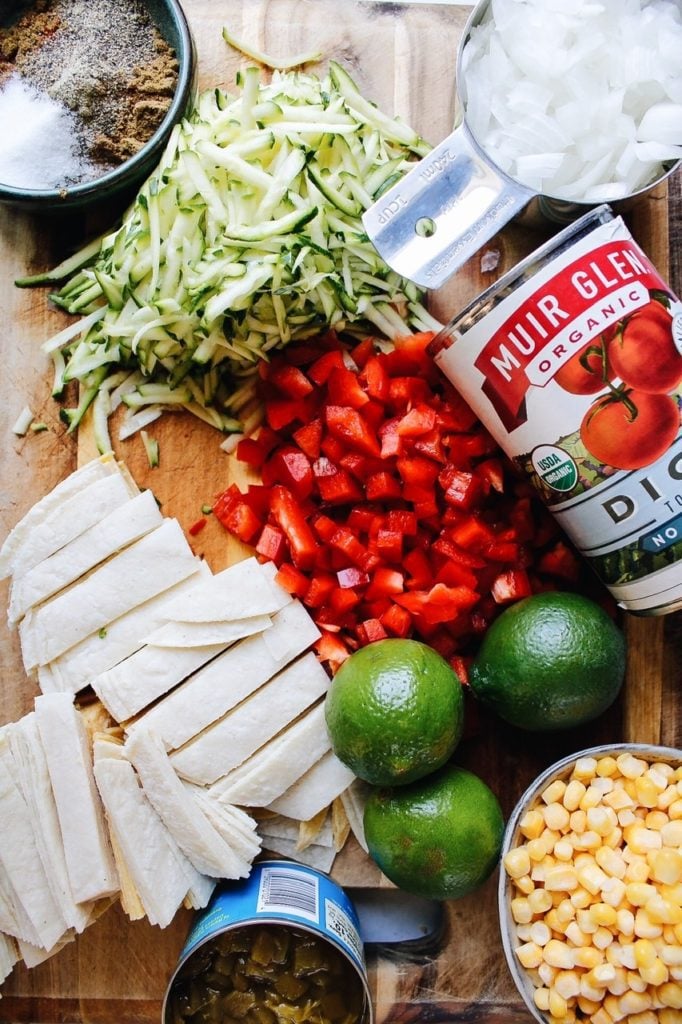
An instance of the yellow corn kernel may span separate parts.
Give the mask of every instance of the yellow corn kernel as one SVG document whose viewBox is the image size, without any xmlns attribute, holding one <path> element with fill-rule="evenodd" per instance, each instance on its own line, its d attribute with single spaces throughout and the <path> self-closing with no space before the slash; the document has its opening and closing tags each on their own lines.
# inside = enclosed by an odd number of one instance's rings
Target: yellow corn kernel
<svg viewBox="0 0 682 1024">
<path fill-rule="evenodd" d="M 643 882 L 632 882 L 626 886 L 626 897 L 629 903 L 635 907 L 643 907 L 657 892 L 656 887 L 650 884 Z"/>
<path fill-rule="evenodd" d="M 543 960 L 542 951 L 541 947 L 531 941 L 515 948 L 515 955 L 523 967 L 528 969 L 539 967 Z"/>
<path fill-rule="evenodd" d="M 618 772 L 618 767 L 616 759 L 611 756 L 603 756 L 597 761 L 596 772 L 597 776 L 602 778 L 615 776 Z"/>
<path fill-rule="evenodd" d="M 599 1002 L 603 999 L 603 989 L 589 984 L 585 974 L 581 978 L 581 984 L 580 995 L 584 998 L 594 1001 Z"/>
<path fill-rule="evenodd" d="M 617 910 L 617 929 L 620 935 L 624 937 L 629 937 L 634 935 L 634 930 L 635 920 L 634 915 L 630 909 L 626 907 L 622 907 Z"/>
<path fill-rule="evenodd" d="M 619 825 L 623 828 L 634 823 L 638 820 L 636 815 L 632 809 L 624 809 L 619 811 L 618 812 L 618 817 Z"/>
<path fill-rule="evenodd" d="M 608 876 L 603 872 L 595 861 L 591 864 L 583 867 L 577 872 L 577 880 L 581 886 L 594 896 L 598 893 L 606 881 Z"/>
<path fill-rule="evenodd" d="M 568 1009 L 566 1000 L 557 992 L 555 988 L 550 988 L 548 1010 L 552 1017 L 554 1017 L 560 1020 L 566 1017 Z"/>
<path fill-rule="evenodd" d="M 595 785 L 588 786 L 580 804 L 580 809 L 586 811 L 590 808 L 593 808 L 600 804 L 602 800 L 602 793 Z"/>
<path fill-rule="evenodd" d="M 682 819 L 682 798 L 674 801 L 669 805 L 668 809 L 668 814 L 671 820 L 678 820 Z"/>
<path fill-rule="evenodd" d="M 621 959 L 624 967 L 625 967 L 630 971 L 636 971 L 637 968 L 633 942 L 628 944 L 622 945 L 621 950 Z"/>
<path fill-rule="evenodd" d="M 626 848 L 623 856 L 627 864 L 625 878 L 628 882 L 645 882 L 649 879 L 650 871 L 649 864 L 644 856 L 631 854 L 628 860 L 625 855 L 629 852 Z"/>
<path fill-rule="evenodd" d="M 549 989 L 545 987 L 539 987 L 541 988 L 536 988 L 533 994 L 533 999 L 536 1007 L 542 1012 L 546 1013 L 549 1009 Z"/>
<path fill-rule="evenodd" d="M 567 862 L 573 860 L 574 849 L 570 839 L 566 837 L 560 839 L 555 843 L 551 854 L 558 860 L 563 862 Z"/>
<path fill-rule="evenodd" d="M 544 881 L 545 889 L 549 891 L 571 892 L 578 888 L 578 878 L 574 868 L 567 864 L 561 863 L 546 870 Z"/>
<path fill-rule="evenodd" d="M 544 803 L 548 805 L 561 800 L 565 792 L 567 784 L 562 779 L 557 779 L 550 783 L 541 794 L 541 798 Z"/>
<path fill-rule="evenodd" d="M 549 853 L 549 847 L 543 839 L 538 837 L 528 841 L 525 847 L 527 853 L 531 861 L 538 863 L 542 861 Z"/>
<path fill-rule="evenodd" d="M 629 988 L 627 972 L 623 966 L 619 965 L 614 965 L 615 971 L 615 978 L 608 984 L 607 988 L 610 994 L 615 996 L 619 996 L 625 993 Z"/>
<path fill-rule="evenodd" d="M 598 833 L 593 830 L 588 829 L 579 834 L 573 836 L 573 841 L 574 847 L 578 850 L 591 851 L 595 851 L 603 844 L 603 839 Z"/>
<path fill-rule="evenodd" d="M 648 829 L 639 821 L 623 828 L 623 834 L 625 841 L 630 849 L 633 853 L 646 855 L 650 850 L 659 849 L 662 845 L 662 841 L 660 832 Z"/>
<path fill-rule="evenodd" d="M 682 966 L 682 945 L 667 944 L 662 946 L 659 951 L 659 954 L 662 960 L 667 966 L 674 967 L 678 967 Z"/>
<path fill-rule="evenodd" d="M 521 833 L 525 838 L 530 839 L 536 838 L 540 835 L 544 828 L 544 819 L 541 811 L 537 809 L 532 809 L 524 814 L 519 824 L 519 829 Z"/>
<path fill-rule="evenodd" d="M 537 969 L 538 976 L 543 984 L 550 988 L 553 983 L 558 969 L 543 960 L 543 961 Z"/>
<path fill-rule="evenodd" d="M 584 783 L 577 779 L 572 779 L 567 785 L 562 798 L 562 802 L 565 808 L 570 812 L 577 810 L 586 790 Z"/>
<path fill-rule="evenodd" d="M 570 827 L 573 833 L 579 834 L 585 831 L 586 825 L 586 812 L 579 808 L 572 812 L 570 816 Z"/>
<path fill-rule="evenodd" d="M 558 832 L 568 828 L 570 820 L 570 815 L 568 810 L 561 803 L 554 801 L 546 806 L 543 813 L 545 824 L 548 829 Z"/>
<path fill-rule="evenodd" d="M 546 963 L 553 967 L 564 970 L 571 969 L 574 965 L 573 952 L 567 943 L 561 941 L 556 939 L 551 939 L 543 949 L 543 958 Z"/>
<path fill-rule="evenodd" d="M 658 1024 L 680 1024 L 680 1016 L 675 1009 L 672 1009 L 665 1007 L 658 1009 L 657 1013 L 658 1015 Z"/>
<path fill-rule="evenodd" d="M 655 962 L 649 967 L 640 969 L 640 973 L 643 979 L 648 985 L 656 987 L 669 981 L 669 972 L 663 961 L 656 957 Z"/>
<path fill-rule="evenodd" d="M 659 796 L 657 807 L 662 810 L 667 810 L 670 806 L 676 800 L 679 795 L 675 786 L 673 785 L 667 785 L 666 789 Z"/>
<path fill-rule="evenodd" d="M 560 920 L 555 907 L 545 915 L 544 920 L 548 927 L 554 932 L 561 934 L 565 932 L 566 923 Z"/>
<path fill-rule="evenodd" d="M 581 995 L 579 995 L 577 999 L 577 1004 L 578 1008 L 584 1016 L 589 1017 L 598 1012 L 600 1008 L 600 1003 L 597 1001 L 592 1001 Z"/>
<path fill-rule="evenodd" d="M 657 958 L 657 952 L 653 942 L 649 939 L 636 939 L 633 945 L 636 965 L 638 969 L 651 967 Z"/>
<path fill-rule="evenodd" d="M 572 892 L 569 898 L 572 905 L 578 910 L 587 908 L 592 901 L 592 894 L 588 892 L 585 888 L 581 887 Z"/>
<path fill-rule="evenodd" d="M 663 810 L 653 809 L 648 812 L 643 820 L 646 827 L 649 829 L 656 831 L 660 831 L 669 821 L 668 817 Z"/>
<path fill-rule="evenodd" d="M 515 922 L 522 924 L 530 923 L 533 918 L 533 913 L 526 896 L 513 898 L 511 901 L 510 907 L 512 916 Z"/>
<path fill-rule="evenodd" d="M 591 1016 L 591 1024 L 613 1024 L 613 1019 L 603 1007 L 599 1007 Z"/>
<path fill-rule="evenodd" d="M 613 942 L 614 936 L 612 931 L 608 928 L 601 926 L 594 933 L 592 937 L 593 944 L 599 949 L 605 949 Z"/>
<path fill-rule="evenodd" d="M 530 941 L 530 930 L 533 922 L 525 924 L 516 924 L 515 931 L 515 936 L 521 944 Z"/>
<path fill-rule="evenodd" d="M 617 918 L 617 913 L 615 908 L 605 903 L 598 902 L 593 904 L 588 908 L 588 912 L 591 918 L 597 925 L 609 927 L 615 925 Z"/>
<path fill-rule="evenodd" d="M 624 1015 L 620 1011 L 618 1007 L 618 997 L 610 994 L 603 999 L 602 1007 L 609 1015 L 611 1019 L 615 1022 L 623 1020 Z"/>
<path fill-rule="evenodd" d="M 618 1003 L 619 1010 L 626 1015 L 640 1013 L 651 1008 L 652 1002 L 652 996 L 645 992 L 631 991 L 625 993 L 619 998 Z"/>
<path fill-rule="evenodd" d="M 613 849 L 618 849 L 621 847 L 622 839 L 622 828 L 618 822 L 616 825 L 607 836 L 603 838 L 604 845 Z"/>
<path fill-rule="evenodd" d="M 656 1013 L 652 1010 L 647 1010 L 640 1013 L 629 1015 L 627 1024 L 658 1024 L 658 1018 Z"/>
<path fill-rule="evenodd" d="M 643 909 L 653 924 L 676 924 L 682 922 L 682 907 L 666 899 L 658 893 L 650 899 L 649 899 Z"/>
<path fill-rule="evenodd" d="M 660 790 L 648 774 L 638 777 L 635 781 L 635 788 L 636 798 L 642 806 L 654 809 L 657 805 Z"/>
<path fill-rule="evenodd" d="M 556 917 L 564 926 L 575 919 L 576 908 L 572 904 L 569 899 L 563 898 L 556 906 Z"/>
<path fill-rule="evenodd" d="M 550 929 L 544 921 L 536 921 L 531 924 L 530 929 L 530 941 L 536 944 L 540 947 L 544 947 L 549 942 L 552 937 L 552 933 Z"/>
<path fill-rule="evenodd" d="M 553 905 L 552 895 L 546 890 L 542 888 L 537 888 L 528 894 L 528 902 L 534 914 L 545 914 Z"/>
<path fill-rule="evenodd" d="M 682 879 L 682 851 L 666 847 L 651 852 L 647 857 L 651 872 L 651 878 L 668 885 L 673 885 Z"/>
<path fill-rule="evenodd" d="M 678 1009 L 682 1009 L 682 985 L 676 982 L 667 982 L 658 988 L 656 994 L 658 999 L 663 1006 Z"/>
<path fill-rule="evenodd" d="M 637 909 L 635 916 L 635 925 L 634 934 L 640 938 L 658 938 L 662 933 L 662 925 L 652 920 L 645 908 L 641 907 Z"/>
<path fill-rule="evenodd" d="M 659 893 L 665 898 L 677 905 L 682 907 L 682 880 L 674 884 L 659 883 Z"/>
<path fill-rule="evenodd" d="M 620 773 L 625 779 L 635 779 L 643 774 L 647 769 L 648 765 L 644 760 L 637 758 L 629 752 L 625 752 L 617 757 L 617 766 Z"/>
<path fill-rule="evenodd" d="M 682 847 L 682 820 L 672 821 L 669 820 L 667 824 L 662 827 L 661 831 L 661 835 L 663 846 L 668 847 Z"/>
<path fill-rule="evenodd" d="M 623 786 L 617 786 L 609 793 L 604 795 L 602 803 L 611 808 L 617 812 L 628 809 L 632 809 L 635 805 L 634 801 Z"/>
<path fill-rule="evenodd" d="M 579 927 L 584 933 L 592 936 L 597 930 L 598 926 L 592 919 L 589 913 L 589 908 L 578 910 L 576 914 L 576 920 Z"/>
<path fill-rule="evenodd" d="M 620 908 L 625 896 L 626 886 L 624 882 L 617 878 L 610 878 L 601 891 L 602 901 L 618 910 Z"/>
<path fill-rule="evenodd" d="M 529 873 L 531 864 L 528 850 L 524 847 L 520 847 L 511 850 L 505 855 L 503 863 L 507 874 L 512 878 L 519 878 Z"/>
<path fill-rule="evenodd" d="M 569 923 L 566 927 L 565 936 L 575 947 L 585 947 L 590 946 L 590 936 L 586 933 L 582 932 L 575 920 Z"/>
<path fill-rule="evenodd" d="M 595 860 L 599 867 L 608 875 L 621 879 L 624 877 L 627 866 L 620 852 L 603 846 L 595 852 Z"/>
<path fill-rule="evenodd" d="M 514 880 L 514 884 L 517 889 L 527 896 L 535 890 L 535 885 L 530 875 L 525 875 Z"/>
<path fill-rule="evenodd" d="M 576 948 L 573 953 L 576 968 L 577 967 L 583 968 L 589 971 L 604 962 L 604 954 L 599 950 L 592 946 L 584 946 Z"/>
<path fill-rule="evenodd" d="M 578 996 L 580 992 L 580 977 L 577 971 L 573 970 L 559 971 L 556 976 L 553 988 L 566 1000 L 571 1000 Z"/>
<path fill-rule="evenodd" d="M 589 756 L 585 756 L 577 759 L 574 766 L 572 777 L 582 781 L 586 780 L 590 780 L 595 777 L 597 766 L 597 759 Z"/>
<path fill-rule="evenodd" d="M 613 829 L 618 825 L 617 817 L 613 809 L 601 806 L 596 806 L 587 809 L 587 823 L 588 829 L 595 832 L 602 837 L 608 836 Z"/>
<path fill-rule="evenodd" d="M 615 966 L 605 962 L 596 966 L 588 972 L 587 977 L 591 985 L 600 988 L 605 988 L 616 979 L 616 975 Z"/>
</svg>

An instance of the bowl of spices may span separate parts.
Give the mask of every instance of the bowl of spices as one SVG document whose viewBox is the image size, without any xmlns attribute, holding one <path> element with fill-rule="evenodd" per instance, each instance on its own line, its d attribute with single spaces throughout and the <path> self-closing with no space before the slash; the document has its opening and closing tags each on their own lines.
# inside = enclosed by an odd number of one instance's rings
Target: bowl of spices
<svg viewBox="0 0 682 1024">
<path fill-rule="evenodd" d="M 194 45 L 184 12 L 177 0 L 18 0 L 2 6 L 0 17 L 0 124 L 4 141 L 0 154 L 0 202 L 29 210 L 44 212 L 84 207 L 133 191 L 158 162 L 174 125 L 184 115 L 192 99 L 196 60 Z"/>
<path fill-rule="evenodd" d="M 555 763 L 539 776 L 522 797 L 509 819 L 503 843 L 499 888 L 500 924 L 505 955 L 512 977 L 532 1017 L 540 1024 L 566 1020 L 603 1024 L 621 1020 L 670 1024 L 681 1020 L 682 1005 L 682 750 L 644 744 L 617 744 L 586 749 Z"/>
</svg>

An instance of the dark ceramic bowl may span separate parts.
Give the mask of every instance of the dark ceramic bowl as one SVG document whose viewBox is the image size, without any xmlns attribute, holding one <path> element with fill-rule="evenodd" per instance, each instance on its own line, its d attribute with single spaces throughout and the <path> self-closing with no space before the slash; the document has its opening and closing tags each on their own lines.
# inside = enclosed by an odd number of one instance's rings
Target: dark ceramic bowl
<svg viewBox="0 0 682 1024">
<path fill-rule="evenodd" d="M 103 173 L 99 177 L 64 188 L 42 189 L 21 188 L 0 183 L 0 204 L 7 204 L 23 210 L 41 213 L 55 213 L 90 207 L 132 194 L 158 163 L 174 125 L 185 115 L 192 101 L 196 75 L 196 50 L 185 14 L 178 0 L 144 0 L 151 18 L 164 39 L 174 49 L 178 64 L 178 77 L 172 101 L 160 125 L 139 151 L 114 169 Z M 30 5 L 24 0 L 1 5 L 0 20 L 5 25 L 12 24 Z"/>
</svg>

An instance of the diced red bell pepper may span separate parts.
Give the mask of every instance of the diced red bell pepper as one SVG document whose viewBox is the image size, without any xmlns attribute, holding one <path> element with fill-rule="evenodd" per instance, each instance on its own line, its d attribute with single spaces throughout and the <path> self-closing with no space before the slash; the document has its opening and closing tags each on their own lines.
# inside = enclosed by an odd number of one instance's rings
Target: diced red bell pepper
<svg viewBox="0 0 682 1024">
<path fill-rule="evenodd" d="M 381 404 L 385 404 L 389 398 L 390 388 L 390 378 L 383 362 L 378 356 L 371 356 L 364 365 L 359 377 L 366 390 L 368 396 Z"/>
<path fill-rule="evenodd" d="M 300 505 L 292 493 L 282 485 L 275 485 L 272 489 L 272 513 L 275 520 L 285 534 L 291 553 L 293 563 L 300 570 L 312 569 L 315 565 L 319 547 Z"/>
<path fill-rule="evenodd" d="M 277 481 L 290 489 L 297 498 L 302 499 L 309 497 L 312 491 L 314 479 L 311 463 L 307 455 L 302 451 L 294 446 L 282 446 L 271 458 L 270 465 Z"/>
<path fill-rule="evenodd" d="M 386 519 L 386 528 L 390 530 L 396 530 L 405 536 L 412 537 L 416 536 L 417 532 L 417 519 L 414 512 L 404 509 L 392 509 L 388 511 Z"/>
<path fill-rule="evenodd" d="M 389 400 L 390 405 L 397 408 L 404 409 L 417 402 L 425 403 L 429 400 L 430 390 L 428 382 L 422 378 L 413 376 L 391 377 L 389 385 Z"/>
<path fill-rule="evenodd" d="M 240 494 L 238 489 L 233 485 L 239 497 L 228 493 L 230 489 L 218 498 L 213 507 L 213 511 L 217 518 L 226 529 L 247 544 L 252 542 L 264 525 L 262 521 Z"/>
<path fill-rule="evenodd" d="M 255 549 L 257 554 L 279 566 L 285 557 L 287 548 L 286 537 L 281 529 L 267 522 L 263 527 L 258 538 Z"/>
<path fill-rule="evenodd" d="M 413 438 L 428 434 L 434 429 L 436 422 L 436 414 L 434 410 L 428 406 L 421 403 L 417 403 L 410 408 L 400 420 L 398 427 L 398 433 L 403 437 Z"/>
<path fill-rule="evenodd" d="M 470 508 L 477 500 L 482 490 L 482 483 L 473 473 L 460 470 L 450 464 L 441 470 L 438 479 L 443 491 L 444 500 L 448 504 L 460 508 Z"/>
<path fill-rule="evenodd" d="M 393 569 L 387 566 L 378 566 L 374 572 L 365 593 L 366 600 L 372 600 L 376 598 L 390 596 L 397 594 L 402 593 L 404 589 L 404 574 L 397 569 Z"/>
<path fill-rule="evenodd" d="M 329 375 L 327 382 L 327 397 L 330 404 L 349 407 L 355 409 L 360 409 L 370 401 L 368 394 L 362 388 L 357 374 L 344 366 L 334 368 Z"/>
<path fill-rule="evenodd" d="M 381 444 L 380 454 L 383 459 L 388 459 L 402 453 L 404 449 L 403 440 L 398 432 L 398 428 L 400 421 L 400 417 L 395 417 L 386 421 L 378 431 Z"/>
<path fill-rule="evenodd" d="M 411 591 L 394 597 L 395 602 L 405 608 L 414 615 L 419 615 L 432 624 L 447 622 L 453 619 L 462 611 L 468 610 L 479 601 L 479 595 L 466 586 L 448 587 L 438 582 L 429 591 Z"/>
<path fill-rule="evenodd" d="M 373 337 L 367 337 L 360 342 L 351 350 L 350 355 L 353 362 L 360 369 L 364 368 L 368 360 L 373 356 L 375 349 L 375 343 Z"/>
<path fill-rule="evenodd" d="M 497 604 L 505 604 L 529 596 L 532 590 L 527 572 L 522 569 L 512 569 L 498 575 L 494 580 L 491 590 L 493 598 Z"/>
<path fill-rule="evenodd" d="M 425 589 L 433 578 L 433 569 L 430 561 L 426 553 L 422 550 L 418 548 L 414 548 L 404 556 L 403 565 L 408 575 L 408 585 L 414 589 Z"/>
<path fill-rule="evenodd" d="M 290 364 L 282 363 L 270 368 L 268 374 L 268 380 L 273 385 L 284 395 L 294 399 L 303 398 L 312 392 L 314 388 L 313 384 L 299 368 Z"/>
<path fill-rule="evenodd" d="M 336 575 L 339 587 L 345 589 L 360 587 L 365 587 L 369 582 L 370 578 L 368 574 L 357 567 L 353 566 L 338 571 Z"/>
<path fill-rule="evenodd" d="M 432 489 L 439 475 L 439 464 L 431 460 L 417 455 L 401 456 L 396 459 L 396 467 L 404 483 L 427 489 Z"/>
<path fill-rule="evenodd" d="M 577 582 L 580 572 L 580 565 L 575 554 L 563 541 L 559 541 L 548 551 L 541 556 L 537 564 L 538 572 L 545 573 L 570 583 Z"/>
<path fill-rule="evenodd" d="M 193 523 L 188 529 L 188 533 L 192 536 L 196 536 L 203 531 L 207 524 L 207 520 L 206 517 L 201 517 Z"/>
<path fill-rule="evenodd" d="M 275 579 L 285 590 L 293 596 L 303 599 L 307 591 L 309 583 L 305 574 L 300 570 L 290 563 L 286 562 L 281 565 L 276 574 Z"/>
<path fill-rule="evenodd" d="M 399 564 L 403 556 L 403 535 L 397 530 L 382 527 L 376 533 L 371 542 L 371 549 L 383 560 L 395 564 Z"/>
<path fill-rule="evenodd" d="M 362 566 L 366 563 L 367 549 L 349 529 L 339 526 L 334 533 L 328 540 L 329 545 L 334 549 L 343 553 L 348 561 L 357 566 Z"/>
<path fill-rule="evenodd" d="M 336 472 L 318 477 L 317 485 L 320 496 L 326 504 L 345 504 L 360 500 L 362 493 L 358 485 L 343 468 L 336 467 Z"/>
<path fill-rule="evenodd" d="M 371 528 L 377 518 L 377 512 L 372 508 L 365 506 L 355 506 L 349 510 L 347 521 L 348 527 L 353 530 L 356 534 L 369 534 Z"/>
<path fill-rule="evenodd" d="M 238 442 L 236 450 L 236 455 L 239 461 L 243 462 L 255 469 L 260 469 L 266 460 L 268 452 L 264 446 L 256 439 L 249 437 L 245 437 Z"/>
<path fill-rule="evenodd" d="M 265 402 L 265 414 L 267 422 L 271 429 L 279 431 L 295 422 L 305 423 L 309 421 L 309 409 L 305 399 L 285 399 L 273 398 Z"/>
<path fill-rule="evenodd" d="M 293 432 L 292 439 L 296 444 L 312 461 L 320 456 L 323 430 L 322 422 L 318 417 L 309 423 L 305 424 Z"/>
<path fill-rule="evenodd" d="M 365 493 L 367 500 L 372 502 L 399 499 L 402 492 L 400 483 L 393 474 L 387 471 L 381 471 L 368 476 L 365 483 Z"/>
<path fill-rule="evenodd" d="M 371 456 L 381 457 L 381 450 L 376 436 L 358 411 L 348 406 L 328 405 L 325 409 L 325 417 L 328 430 L 339 440 L 358 451 Z"/>
<path fill-rule="evenodd" d="M 321 631 L 321 637 L 314 643 L 314 648 L 320 661 L 329 665 L 333 674 L 349 656 L 352 652 L 339 636 L 326 628 Z"/>
<path fill-rule="evenodd" d="M 345 366 L 343 355 L 340 349 L 336 349 L 325 353 L 315 360 L 308 369 L 308 377 L 319 386 L 326 384 L 332 371 L 337 368 L 344 368 Z"/>
<path fill-rule="evenodd" d="M 375 642 L 386 638 L 388 635 L 380 619 L 376 618 L 369 618 L 358 624 L 357 629 L 357 633 L 363 645 Z"/>
<path fill-rule="evenodd" d="M 325 572 L 316 572 L 310 581 L 307 589 L 302 599 L 307 607 L 312 608 L 317 608 L 321 607 L 328 602 L 329 596 L 338 582 L 334 574 Z"/>
<path fill-rule="evenodd" d="M 412 629 L 412 619 L 410 613 L 399 605 L 394 603 L 379 617 L 382 624 L 390 635 L 401 637 L 408 637 Z"/>
</svg>

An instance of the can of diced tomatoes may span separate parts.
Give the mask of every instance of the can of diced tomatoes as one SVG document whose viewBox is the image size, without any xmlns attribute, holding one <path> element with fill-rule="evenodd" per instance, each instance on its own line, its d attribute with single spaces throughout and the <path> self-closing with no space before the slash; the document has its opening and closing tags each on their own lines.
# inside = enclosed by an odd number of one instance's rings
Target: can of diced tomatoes
<svg viewBox="0 0 682 1024">
<path fill-rule="evenodd" d="M 294 862 L 274 860 L 255 863 L 248 879 L 223 883 L 214 894 L 207 908 L 196 916 L 168 986 L 162 1009 L 162 1024 L 212 1024 L 216 1021 L 239 1020 L 277 1024 L 278 1020 L 315 1021 L 319 1024 L 372 1024 L 373 1014 L 358 918 L 354 907 L 346 892 L 324 873 Z"/>
<path fill-rule="evenodd" d="M 432 342 L 431 354 L 514 463 L 530 476 L 541 497 L 622 608 L 641 615 L 665 614 L 682 607 L 682 440 L 679 427 L 682 402 L 682 305 L 633 239 L 620 217 L 615 217 L 608 206 L 601 206 L 575 222 L 521 262 L 459 314 Z"/>
</svg>

